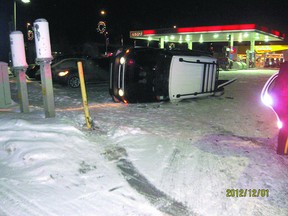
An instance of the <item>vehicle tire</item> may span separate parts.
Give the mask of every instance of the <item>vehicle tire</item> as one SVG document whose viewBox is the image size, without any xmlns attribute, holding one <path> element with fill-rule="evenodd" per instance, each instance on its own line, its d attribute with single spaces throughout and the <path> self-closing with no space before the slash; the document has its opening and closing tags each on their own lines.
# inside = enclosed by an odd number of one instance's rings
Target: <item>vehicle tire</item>
<svg viewBox="0 0 288 216">
<path fill-rule="evenodd" d="M 80 85 L 80 80 L 78 76 L 79 75 L 73 74 L 72 74 L 68 77 L 67 81 L 67 85 L 72 88 L 78 88 Z"/>
<path fill-rule="evenodd" d="M 279 132 L 278 138 L 278 142 L 276 150 L 277 152 L 277 154 L 282 155 L 288 155 L 288 143 L 287 138 L 288 140 L 288 135 L 286 131 L 282 129 Z"/>
</svg>

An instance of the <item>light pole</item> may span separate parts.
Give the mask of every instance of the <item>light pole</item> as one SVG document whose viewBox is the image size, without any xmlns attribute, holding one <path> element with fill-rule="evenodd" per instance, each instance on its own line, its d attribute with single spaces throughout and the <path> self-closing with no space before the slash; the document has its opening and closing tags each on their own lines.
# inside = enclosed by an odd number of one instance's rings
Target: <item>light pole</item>
<svg viewBox="0 0 288 216">
<path fill-rule="evenodd" d="M 106 21 L 100 21 L 98 24 L 98 32 L 99 30 L 100 34 L 103 34 L 105 39 L 105 55 L 107 55 L 108 48 L 109 42 L 109 38 L 108 33 L 106 27 Z M 103 8 L 100 12 L 101 17 L 105 18 L 107 13 Z M 100 24 L 102 25 L 99 25 Z"/>
<path fill-rule="evenodd" d="M 14 0 L 14 31 L 16 31 L 17 27 L 17 20 L 16 22 L 17 18 L 17 0 Z M 24 4 L 30 3 L 30 0 L 21 0 L 21 2 L 26 3 Z"/>
</svg>

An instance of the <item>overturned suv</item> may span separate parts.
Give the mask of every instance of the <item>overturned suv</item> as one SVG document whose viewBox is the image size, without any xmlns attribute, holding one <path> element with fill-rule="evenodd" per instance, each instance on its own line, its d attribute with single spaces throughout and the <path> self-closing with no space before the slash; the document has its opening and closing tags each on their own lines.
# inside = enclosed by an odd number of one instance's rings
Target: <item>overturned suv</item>
<svg viewBox="0 0 288 216">
<path fill-rule="evenodd" d="M 121 101 L 127 103 L 148 102 L 152 102 L 168 100 L 173 101 L 178 101 L 185 99 L 203 96 L 213 95 L 218 92 L 224 89 L 219 85 L 218 78 L 219 73 L 217 60 L 209 55 L 200 51 L 184 50 L 170 50 L 146 47 L 144 48 L 132 48 L 125 50 L 118 50 L 114 55 L 110 63 L 110 81 L 109 92 L 115 102 Z"/>
</svg>

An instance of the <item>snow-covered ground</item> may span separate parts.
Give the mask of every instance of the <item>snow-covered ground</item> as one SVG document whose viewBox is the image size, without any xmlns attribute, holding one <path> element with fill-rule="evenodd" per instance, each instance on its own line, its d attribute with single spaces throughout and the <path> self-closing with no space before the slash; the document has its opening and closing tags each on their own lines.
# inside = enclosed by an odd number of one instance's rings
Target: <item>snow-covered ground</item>
<svg viewBox="0 0 288 216">
<path fill-rule="evenodd" d="M 267 79 L 277 71 L 271 70 L 220 71 L 220 77 L 226 79 L 237 77 L 237 81 L 226 87 L 224 95 L 217 97 L 208 97 L 188 100 L 177 103 L 166 102 L 162 103 L 132 104 L 113 103 L 108 93 L 108 85 L 87 85 L 90 113 L 94 123 L 93 130 L 86 129 L 80 89 L 72 89 L 54 85 L 56 118 L 45 118 L 40 84 L 36 82 L 28 82 L 30 113 L 24 114 L 19 112 L 15 79 L 11 79 L 12 98 L 17 103 L 10 108 L 0 110 L 0 216 L 38 216 L 63 215 L 67 216 L 90 215 L 118 216 L 135 215 L 204 215 L 235 216 L 239 215 L 288 216 L 288 157 L 276 155 L 277 131 L 275 114 L 260 102 L 260 92 Z M 231 189 L 245 197 L 227 197 L 232 194 Z"/>
</svg>

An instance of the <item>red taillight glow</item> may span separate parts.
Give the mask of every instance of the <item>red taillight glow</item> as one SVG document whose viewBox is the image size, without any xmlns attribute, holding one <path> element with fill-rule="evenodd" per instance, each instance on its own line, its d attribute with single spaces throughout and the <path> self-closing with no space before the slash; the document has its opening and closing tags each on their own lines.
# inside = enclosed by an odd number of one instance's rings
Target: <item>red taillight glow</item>
<svg viewBox="0 0 288 216">
<path fill-rule="evenodd" d="M 128 62 L 128 65 L 133 65 L 134 63 L 134 62 L 131 58 Z"/>
</svg>

